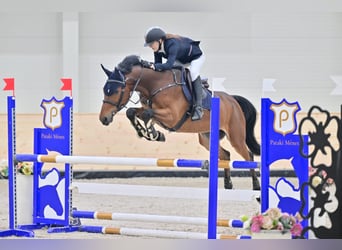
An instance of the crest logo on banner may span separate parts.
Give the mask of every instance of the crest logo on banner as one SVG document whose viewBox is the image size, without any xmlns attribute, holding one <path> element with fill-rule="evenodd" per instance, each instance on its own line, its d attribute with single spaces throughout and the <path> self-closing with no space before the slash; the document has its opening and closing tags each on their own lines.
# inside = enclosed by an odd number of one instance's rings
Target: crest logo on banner
<svg viewBox="0 0 342 250">
<path fill-rule="evenodd" d="M 277 104 L 272 104 L 270 108 L 274 113 L 273 129 L 284 136 L 293 133 L 296 129 L 297 127 L 295 115 L 299 110 L 300 109 L 297 102 L 293 103 L 288 103 L 284 98 L 281 103 Z"/>
<path fill-rule="evenodd" d="M 43 120 L 44 126 L 53 130 L 62 126 L 62 113 L 61 111 L 64 106 L 64 102 L 62 101 L 57 101 L 54 97 L 48 101 L 44 100 L 42 101 L 41 106 L 44 110 L 44 118 Z"/>
<path fill-rule="evenodd" d="M 70 194 L 69 190 L 70 184 L 70 180 L 53 164 L 48 166 L 40 162 L 36 162 L 35 167 L 34 188 L 36 196 L 34 202 L 35 209 L 33 215 L 35 223 L 41 223 L 59 225 L 68 225 L 70 217 L 70 210 L 68 200 L 70 200 Z M 44 128 L 34 128 L 34 154 L 46 154 L 50 152 L 53 154 L 72 155 L 72 105 L 72 100 L 69 96 L 61 100 L 52 97 L 49 99 L 43 99 L 40 105 L 44 111 L 44 115 L 43 120 Z M 64 173 L 70 173 L 71 169 L 70 164 L 64 164 Z"/>
</svg>

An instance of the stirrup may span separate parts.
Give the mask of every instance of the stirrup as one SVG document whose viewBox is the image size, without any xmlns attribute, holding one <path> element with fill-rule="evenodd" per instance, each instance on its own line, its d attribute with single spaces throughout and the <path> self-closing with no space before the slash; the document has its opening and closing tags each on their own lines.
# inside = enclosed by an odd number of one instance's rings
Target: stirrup
<svg viewBox="0 0 342 250">
<path fill-rule="evenodd" d="M 203 116 L 203 108 L 201 106 L 197 105 L 194 108 L 192 118 L 191 116 L 192 121 L 200 120 Z"/>
</svg>

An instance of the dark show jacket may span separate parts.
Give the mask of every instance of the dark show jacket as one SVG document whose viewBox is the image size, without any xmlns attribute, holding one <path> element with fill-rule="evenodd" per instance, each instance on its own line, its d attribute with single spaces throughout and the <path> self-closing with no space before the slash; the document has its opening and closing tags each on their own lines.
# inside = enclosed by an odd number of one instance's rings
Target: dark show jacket
<svg viewBox="0 0 342 250">
<path fill-rule="evenodd" d="M 160 51 L 154 53 L 155 65 L 155 70 L 158 71 L 168 70 L 173 67 L 176 60 L 177 60 L 184 64 L 189 63 L 194 60 L 198 58 L 203 54 L 199 46 L 200 41 L 195 41 L 189 38 L 185 37 L 181 37 L 179 38 L 172 38 L 164 40 L 163 44 L 165 53 Z M 164 63 L 162 63 L 162 58 L 166 58 L 168 60 Z"/>
</svg>

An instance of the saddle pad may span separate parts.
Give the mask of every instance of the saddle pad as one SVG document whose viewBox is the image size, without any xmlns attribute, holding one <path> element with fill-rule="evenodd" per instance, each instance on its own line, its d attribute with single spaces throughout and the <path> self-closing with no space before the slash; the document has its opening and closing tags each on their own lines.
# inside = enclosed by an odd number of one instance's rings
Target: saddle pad
<svg viewBox="0 0 342 250">
<path fill-rule="evenodd" d="M 211 91 L 205 88 L 202 88 L 203 91 L 202 92 L 203 97 L 202 98 L 202 105 L 203 109 L 211 110 L 211 95 L 212 95 Z M 190 104 L 193 104 L 193 100 L 192 95 L 190 92 L 189 88 L 188 88 L 187 84 L 183 84 L 185 85 L 182 85 L 182 89 L 185 96 L 187 100 Z"/>
</svg>

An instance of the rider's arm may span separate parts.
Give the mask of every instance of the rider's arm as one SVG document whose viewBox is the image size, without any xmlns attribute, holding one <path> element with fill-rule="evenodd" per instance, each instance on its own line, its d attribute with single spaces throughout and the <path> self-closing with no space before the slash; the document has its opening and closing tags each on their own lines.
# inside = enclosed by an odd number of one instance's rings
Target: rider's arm
<svg viewBox="0 0 342 250">
<path fill-rule="evenodd" d="M 174 66 L 179 48 L 179 47 L 178 43 L 174 42 L 173 42 L 166 48 L 165 49 L 168 55 L 167 60 L 165 63 L 156 62 L 154 66 L 156 71 L 160 71 L 172 69 L 173 65 Z"/>
<path fill-rule="evenodd" d="M 162 54 L 158 52 L 154 52 L 154 61 L 155 65 L 157 63 L 162 63 Z"/>
</svg>

